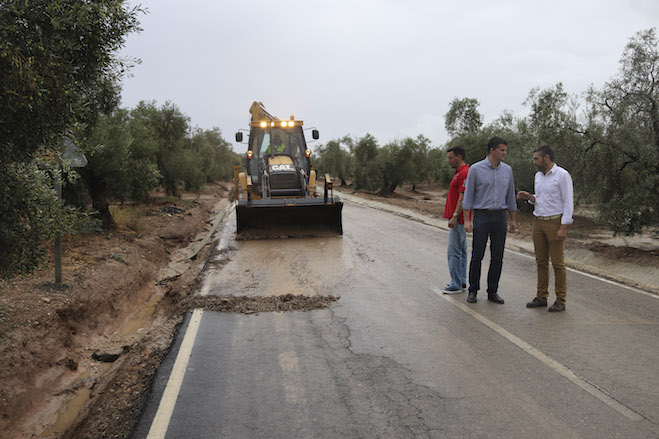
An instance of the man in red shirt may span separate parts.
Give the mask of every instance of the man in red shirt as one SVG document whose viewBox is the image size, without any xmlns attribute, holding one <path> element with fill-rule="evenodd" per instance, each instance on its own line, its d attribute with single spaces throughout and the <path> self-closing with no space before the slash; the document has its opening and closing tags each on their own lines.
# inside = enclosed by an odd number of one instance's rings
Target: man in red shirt
<svg viewBox="0 0 659 439">
<path fill-rule="evenodd" d="M 442 291 L 446 294 L 462 293 L 466 287 L 467 247 L 466 232 L 464 228 L 464 218 L 462 208 L 462 204 L 469 167 L 465 162 L 466 155 L 464 148 L 458 146 L 448 149 L 447 158 L 451 167 L 455 169 L 455 173 L 449 187 L 445 209 L 444 218 L 448 219 L 449 233 L 447 252 L 448 263 L 451 280 Z"/>
</svg>

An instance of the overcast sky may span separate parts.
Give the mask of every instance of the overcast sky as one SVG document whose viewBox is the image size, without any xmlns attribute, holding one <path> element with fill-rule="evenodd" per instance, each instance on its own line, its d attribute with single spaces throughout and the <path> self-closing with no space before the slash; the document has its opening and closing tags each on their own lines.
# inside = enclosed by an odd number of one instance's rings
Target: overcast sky
<svg viewBox="0 0 659 439">
<path fill-rule="evenodd" d="M 659 26 L 659 0 L 500 0 L 496 1 L 474 0 L 453 1 L 435 0 L 245 0 L 235 1 L 199 0 L 148 0 L 139 2 L 149 13 L 139 16 L 143 32 L 130 35 L 121 56 L 139 58 L 142 62 L 123 83 L 122 107 L 133 107 L 141 100 L 172 101 L 191 119 L 191 124 L 206 129 L 218 126 L 226 139 L 234 144 L 234 132 L 248 125 L 251 102 L 261 101 L 269 112 L 286 120 L 292 115 L 319 129 L 322 143 L 348 134 L 356 138 L 370 132 L 382 143 L 423 133 L 435 146 L 441 146 L 448 140 L 443 117 L 452 98 L 477 98 L 487 124 L 507 109 L 520 117 L 528 112 L 522 104 L 532 87 L 548 88 L 561 81 L 569 93 L 583 93 L 591 83 L 599 87 L 617 72 L 619 59 L 629 38 L 640 30 Z M 234 145 L 236 151 L 243 152 L 243 146 Z"/>
</svg>

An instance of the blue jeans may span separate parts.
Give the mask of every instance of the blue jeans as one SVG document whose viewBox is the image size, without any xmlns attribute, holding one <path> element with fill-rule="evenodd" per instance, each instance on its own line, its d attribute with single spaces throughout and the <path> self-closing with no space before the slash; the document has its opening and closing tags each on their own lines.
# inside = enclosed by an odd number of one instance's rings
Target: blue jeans
<svg viewBox="0 0 659 439">
<path fill-rule="evenodd" d="M 488 239 L 490 239 L 490 255 L 491 257 L 487 280 L 487 290 L 488 294 L 493 294 L 497 292 L 502 268 L 502 264 L 507 230 L 507 214 L 506 210 L 499 210 L 495 211 L 485 210 L 475 210 L 473 221 L 473 238 L 472 253 L 469 272 L 469 292 L 473 291 L 477 292 L 480 288 L 481 265 Z"/>
<path fill-rule="evenodd" d="M 447 252 L 447 258 L 451 280 L 448 288 L 462 288 L 462 285 L 466 284 L 467 256 L 467 244 L 466 233 L 463 224 L 457 223 L 454 228 L 449 228 L 449 234 Z"/>
</svg>

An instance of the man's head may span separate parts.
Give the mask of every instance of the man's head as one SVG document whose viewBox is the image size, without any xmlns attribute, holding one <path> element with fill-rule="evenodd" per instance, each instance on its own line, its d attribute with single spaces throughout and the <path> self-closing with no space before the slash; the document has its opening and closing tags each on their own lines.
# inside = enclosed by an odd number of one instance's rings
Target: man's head
<svg viewBox="0 0 659 439">
<path fill-rule="evenodd" d="M 552 167 L 554 160 L 554 152 L 552 148 L 548 145 L 543 145 L 535 148 L 533 155 L 533 163 L 539 171 L 544 173 L 548 171 Z"/>
<path fill-rule="evenodd" d="M 502 161 L 507 153 L 508 142 L 502 138 L 498 137 L 494 137 L 489 140 L 488 145 L 488 155 L 492 161 L 495 161 L 498 165 L 498 162 Z"/>
<path fill-rule="evenodd" d="M 452 168 L 457 169 L 464 165 L 466 156 L 465 149 L 459 146 L 455 146 L 447 150 L 447 158 L 449 163 Z"/>
<path fill-rule="evenodd" d="M 274 145 L 278 145 L 282 144 L 282 142 L 281 138 L 279 134 L 276 134 L 273 139 L 273 143 Z"/>
</svg>

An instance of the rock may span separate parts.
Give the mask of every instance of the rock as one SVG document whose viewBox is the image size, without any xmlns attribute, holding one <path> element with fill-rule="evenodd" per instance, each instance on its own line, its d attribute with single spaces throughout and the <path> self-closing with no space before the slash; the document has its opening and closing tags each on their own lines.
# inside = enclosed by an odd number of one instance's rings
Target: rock
<svg viewBox="0 0 659 439">
<path fill-rule="evenodd" d="M 103 353 L 99 354 L 95 352 L 95 353 L 92 354 L 92 358 L 97 361 L 102 362 L 110 363 L 114 362 L 118 359 L 120 355 L 119 354 Z"/>
</svg>

